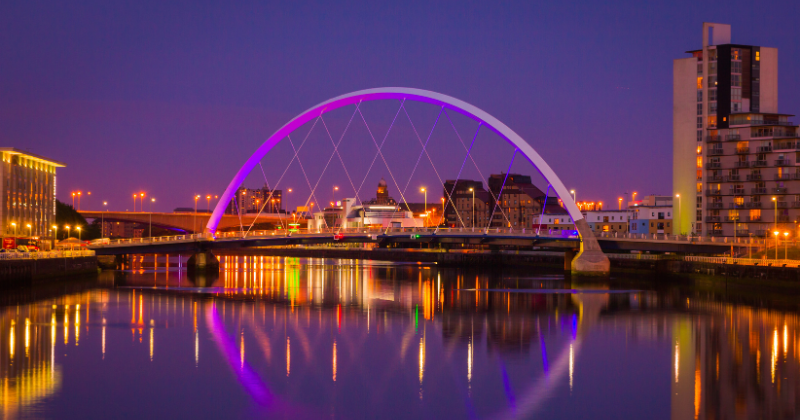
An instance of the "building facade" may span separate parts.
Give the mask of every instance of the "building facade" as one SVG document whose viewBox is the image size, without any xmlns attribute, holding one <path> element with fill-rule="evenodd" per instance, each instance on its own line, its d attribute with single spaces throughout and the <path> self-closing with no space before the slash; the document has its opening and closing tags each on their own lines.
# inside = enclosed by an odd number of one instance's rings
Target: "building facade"
<svg viewBox="0 0 800 420">
<path fill-rule="evenodd" d="M 252 189 L 241 187 L 237 190 L 233 200 L 228 205 L 225 213 L 232 214 L 237 214 L 237 207 L 244 213 L 257 213 L 260 211 L 263 213 L 283 213 L 282 190 L 271 190 L 266 184 L 263 188 Z"/>
<path fill-rule="evenodd" d="M 43 238 L 52 238 L 54 234 L 52 227 L 55 223 L 56 168 L 66 167 L 63 163 L 32 154 L 13 148 L 0 148 L 2 159 L 0 170 L 2 181 L 0 185 L 0 195 L 2 202 L 0 209 L 0 230 L 4 236 L 29 236 Z"/>
<path fill-rule="evenodd" d="M 687 51 L 692 57 L 674 60 L 673 173 L 675 196 L 673 207 L 675 233 L 693 232 L 706 236 L 764 236 L 774 229 L 789 229 L 800 214 L 800 187 L 800 173 L 797 168 L 798 137 L 797 126 L 789 121 L 790 115 L 778 113 L 778 49 L 731 43 L 731 26 L 721 24 L 703 23 L 702 50 Z"/>
</svg>

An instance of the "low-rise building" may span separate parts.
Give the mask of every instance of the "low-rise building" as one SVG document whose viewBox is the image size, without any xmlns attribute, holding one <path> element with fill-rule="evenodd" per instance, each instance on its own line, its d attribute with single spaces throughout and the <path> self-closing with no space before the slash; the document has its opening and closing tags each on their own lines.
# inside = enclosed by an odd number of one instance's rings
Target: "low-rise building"
<svg viewBox="0 0 800 420">
<path fill-rule="evenodd" d="M 632 218 L 631 212 L 627 210 L 605 210 L 601 211 L 589 211 L 583 212 L 584 217 L 593 231 L 597 233 L 603 232 L 620 233 L 627 233 L 629 228 L 629 222 Z"/>
</svg>

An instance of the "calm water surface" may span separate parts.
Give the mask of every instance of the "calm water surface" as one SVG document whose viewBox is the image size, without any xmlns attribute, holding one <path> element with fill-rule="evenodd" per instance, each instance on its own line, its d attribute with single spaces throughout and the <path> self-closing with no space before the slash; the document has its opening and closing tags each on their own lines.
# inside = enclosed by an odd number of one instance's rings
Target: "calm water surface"
<svg viewBox="0 0 800 420">
<path fill-rule="evenodd" d="M 533 270 L 483 271 L 443 269 L 436 266 L 359 261 L 242 256 L 223 258 L 219 276 L 188 276 L 175 261 L 147 260 L 126 271 L 104 272 L 98 277 L 0 293 L 0 403 L 3 418 L 231 418 L 342 419 L 547 418 L 554 419 L 619 418 L 680 419 L 797 418 L 800 389 L 797 298 L 760 297 L 756 294 L 704 289 L 689 284 L 665 286 L 645 278 L 587 283 Z"/>
</svg>

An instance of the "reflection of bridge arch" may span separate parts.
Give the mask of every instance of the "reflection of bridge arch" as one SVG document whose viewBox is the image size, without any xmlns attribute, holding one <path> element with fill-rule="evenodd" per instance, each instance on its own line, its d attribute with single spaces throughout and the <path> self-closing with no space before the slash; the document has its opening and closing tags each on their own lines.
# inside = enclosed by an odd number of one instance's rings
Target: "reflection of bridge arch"
<svg viewBox="0 0 800 420">
<path fill-rule="evenodd" d="M 216 232 L 220 220 L 228 204 L 232 199 L 237 189 L 260 161 L 282 140 L 300 127 L 323 114 L 345 106 L 369 101 L 386 100 L 416 101 L 435 105 L 455 111 L 485 125 L 515 147 L 515 152 L 521 152 L 533 165 L 547 181 L 564 204 L 570 216 L 574 220 L 582 240 L 580 254 L 573 260 L 572 267 L 573 272 L 597 273 L 608 273 L 610 265 L 608 260 L 603 254 L 590 228 L 566 188 L 555 173 L 534 149 L 520 136 L 496 118 L 484 111 L 470 104 L 455 98 L 435 92 L 412 88 L 390 87 L 362 90 L 342 95 L 323 102 L 305 111 L 287 123 L 268 138 L 245 163 L 239 170 L 226 188 L 206 225 L 206 230 L 211 233 Z"/>
</svg>

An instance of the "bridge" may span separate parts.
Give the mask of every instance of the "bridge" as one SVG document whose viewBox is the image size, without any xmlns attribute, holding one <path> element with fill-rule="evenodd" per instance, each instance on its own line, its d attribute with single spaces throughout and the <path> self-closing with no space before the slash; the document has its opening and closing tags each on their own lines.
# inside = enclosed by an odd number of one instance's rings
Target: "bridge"
<svg viewBox="0 0 800 420">
<path fill-rule="evenodd" d="M 700 252 L 720 254 L 737 245 L 677 238 L 673 241 L 631 237 L 625 238 L 597 238 L 574 201 L 573 197 L 556 174 L 527 141 L 492 115 L 468 103 L 440 93 L 410 88 L 391 87 L 362 90 L 335 97 L 310 108 L 289 121 L 263 142 L 234 175 L 210 216 L 204 215 L 205 233 L 165 238 L 152 238 L 114 242 L 94 247 L 98 254 L 197 252 L 198 258 L 207 259 L 210 251 L 228 249 L 288 245 L 310 245 L 337 242 L 375 243 L 382 246 L 411 242 L 440 247 L 475 245 L 561 248 L 565 250 L 572 272 L 579 274 L 604 275 L 610 272 L 610 263 L 603 251 L 648 250 L 663 252 Z M 264 183 L 278 189 L 289 167 L 297 163 L 310 193 L 304 205 L 321 209 L 318 188 L 331 161 L 339 160 L 358 204 L 367 209 L 359 193 L 376 160 L 383 163 L 394 186 L 407 206 L 406 195 L 419 165 L 429 163 L 438 180 L 438 185 L 446 185 L 428 150 L 432 134 L 440 121 L 451 127 L 460 144 L 450 150 L 446 157 L 458 159 L 461 165 L 454 179 L 460 179 L 468 160 L 473 164 L 484 185 L 490 185 L 473 157 L 473 148 L 482 130 L 500 138 L 513 148 L 506 174 L 498 193 L 488 188 L 494 204 L 487 221 L 499 220 L 506 228 L 489 228 L 467 231 L 469 216 L 460 214 L 456 205 L 451 206 L 459 220 L 460 229 L 426 229 L 409 231 L 392 221 L 371 232 L 364 222 L 351 221 L 337 226 L 328 226 L 326 218 L 324 229 L 281 234 L 253 229 L 261 213 L 251 220 L 225 214 L 230 202 L 239 207 L 236 195 L 246 178 L 253 173 L 264 175 Z M 542 212 L 551 193 L 560 199 L 566 212 L 575 226 L 574 236 L 553 235 L 513 228 L 508 213 L 512 210 L 500 204 L 508 176 L 518 155 L 526 159 L 548 184 Z M 391 169 L 383 147 L 398 118 L 408 122 L 414 134 L 406 146 L 421 150 L 407 180 L 397 180 Z M 363 150 L 374 150 L 374 155 L 361 183 L 352 179 L 338 148 L 354 120 L 365 127 L 370 141 Z M 301 161 L 299 153 L 316 127 L 324 131 L 325 149 L 334 149 L 315 183 L 311 181 Z M 396 102 L 398 108 L 385 136 L 376 137 L 361 110 L 362 105 L 375 101 Z M 277 168 L 274 164 L 262 165 L 262 160 L 283 140 L 290 146 L 294 154 L 277 182 L 268 182 L 264 167 Z M 427 137 L 416 128 L 405 105 L 413 102 L 431 105 L 439 112 Z M 152 216 L 162 226 L 181 226 L 184 231 L 196 232 L 197 214 L 174 215 L 141 213 L 134 220 L 145 224 Z M 334 139 L 323 117 L 332 111 L 352 107 L 350 120 L 338 140 Z M 477 124 L 472 140 L 464 142 L 450 114 L 459 115 Z M 450 204 L 456 188 L 455 182 L 451 190 L 446 189 L 442 215 Z M 309 125 L 309 130 L 295 142 L 291 137 L 298 129 Z M 84 212 L 87 217 L 102 217 L 99 213 Z M 238 226 L 240 232 L 220 232 Z M 132 215 L 118 215 L 129 221 L 134 221 Z M 262 200 L 262 212 L 271 196 Z"/>
<path fill-rule="evenodd" d="M 105 221 L 139 223 L 145 225 L 152 223 L 152 226 L 185 233 L 200 233 L 208 223 L 212 214 L 208 212 L 175 212 L 171 213 L 161 212 L 100 211 L 82 210 L 78 212 L 86 219 L 101 219 Z M 291 215 L 276 213 L 245 213 L 240 215 L 224 214 L 219 218 L 218 229 L 222 231 L 233 229 L 239 229 L 243 226 L 249 226 L 261 223 L 283 224 L 292 219 Z"/>
</svg>

